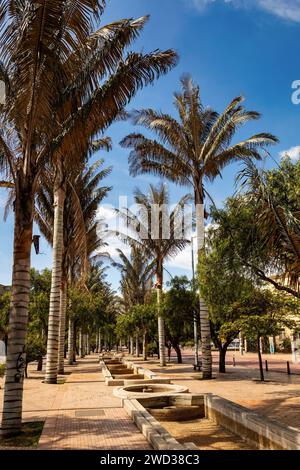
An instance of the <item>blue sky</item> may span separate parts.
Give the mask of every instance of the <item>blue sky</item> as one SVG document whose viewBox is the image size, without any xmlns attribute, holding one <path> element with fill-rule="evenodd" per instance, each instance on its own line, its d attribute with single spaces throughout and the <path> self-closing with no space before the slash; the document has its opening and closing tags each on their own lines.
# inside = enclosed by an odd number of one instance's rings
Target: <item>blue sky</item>
<svg viewBox="0 0 300 470">
<path fill-rule="evenodd" d="M 151 18 L 139 40 L 132 46 L 136 50 L 149 51 L 158 48 L 175 48 L 180 56 L 179 65 L 171 72 L 153 85 L 140 92 L 128 108 L 152 107 L 173 114 L 172 95 L 179 87 L 179 80 L 183 73 L 190 73 L 201 88 L 202 101 L 220 112 L 233 97 L 241 94 L 245 95 L 247 108 L 262 112 L 261 120 L 244 128 L 236 137 L 240 139 L 256 132 L 268 131 L 279 137 L 281 143 L 271 150 L 273 159 L 279 161 L 281 151 L 300 146 L 299 130 L 300 126 L 300 107 L 291 103 L 291 85 L 294 80 L 300 80 L 298 40 L 300 36 L 300 0 L 110 0 L 102 22 L 105 23 L 126 17 L 137 17 L 150 13 Z M 118 144 L 125 135 L 133 130 L 131 123 L 114 124 L 106 133 L 113 138 L 113 151 L 104 156 L 108 165 L 113 165 L 114 169 L 107 181 L 114 188 L 106 202 L 117 207 L 119 195 L 127 195 L 130 201 L 133 188 L 138 186 L 145 190 L 149 182 L 159 180 L 148 177 L 131 178 L 128 173 L 127 154 Z M 11 276 L 13 227 L 11 216 L 5 224 L 2 220 L 5 191 L 0 191 L 0 215 L 1 219 L 0 238 L 0 283 L 10 284 Z M 224 171 L 222 180 L 218 179 L 208 189 L 217 204 L 221 205 L 223 200 L 234 192 L 234 177 L 239 167 L 233 164 Z M 170 265 L 171 274 L 190 274 L 190 254 L 188 250 Z M 32 265 L 38 269 L 51 265 L 51 252 L 46 242 L 41 240 L 43 255 L 32 255 Z M 170 186 L 171 196 L 174 203 L 183 194 L 189 191 Z M 108 280 L 117 288 L 118 274 L 110 267 Z M 271 166 L 275 163 L 270 159 L 265 165 Z"/>
</svg>

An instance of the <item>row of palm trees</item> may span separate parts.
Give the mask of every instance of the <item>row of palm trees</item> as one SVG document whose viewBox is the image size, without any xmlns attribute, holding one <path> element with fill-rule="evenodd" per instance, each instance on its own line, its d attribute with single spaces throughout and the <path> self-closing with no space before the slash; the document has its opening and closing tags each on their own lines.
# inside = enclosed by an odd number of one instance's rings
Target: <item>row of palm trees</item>
<svg viewBox="0 0 300 470">
<path fill-rule="evenodd" d="M 29 277 L 33 222 L 37 195 L 45 177 L 51 172 L 53 179 L 53 261 L 46 374 L 45 382 L 54 383 L 57 377 L 60 298 L 64 309 L 64 294 L 61 290 L 63 274 L 64 209 L 73 170 L 80 167 L 88 157 L 92 141 L 116 119 L 122 117 L 123 110 L 138 90 L 169 71 L 177 63 L 177 54 L 171 50 L 146 53 L 125 52 L 131 44 L 140 34 L 149 18 L 145 17 L 136 20 L 126 19 L 95 29 L 105 8 L 105 0 L 47 0 L 43 2 L 28 0 L 20 2 L 3 0 L 1 4 L 0 77 L 5 84 L 5 101 L 1 108 L 0 159 L 0 169 L 14 189 L 14 242 L 12 288 L 12 303 L 9 327 L 9 340 L 1 433 L 7 435 L 20 432 L 21 426 L 23 387 L 23 370 L 28 312 L 30 281 Z"/>
<path fill-rule="evenodd" d="M 213 180 L 220 175 L 225 166 L 235 161 L 241 161 L 262 158 L 261 151 L 268 146 L 277 142 L 277 138 L 268 133 L 260 133 L 252 136 L 240 142 L 231 144 L 239 128 L 250 121 L 259 119 L 259 113 L 246 110 L 242 104 L 244 98 L 240 96 L 231 101 L 224 111 L 220 114 L 213 109 L 204 107 L 201 101 L 199 87 L 195 85 L 190 77 L 186 76 L 181 81 L 181 93 L 174 93 L 174 105 L 179 117 L 177 121 L 173 116 L 151 109 L 144 109 L 132 113 L 132 120 L 135 125 L 143 127 L 155 135 L 152 139 L 141 133 L 133 133 L 124 138 L 121 143 L 123 147 L 131 150 L 129 157 L 130 172 L 133 176 L 148 173 L 159 176 L 181 186 L 185 186 L 192 189 L 194 197 L 198 258 L 204 248 L 204 224 L 205 214 L 204 207 L 205 199 L 208 194 L 205 188 L 205 183 Z M 211 338 L 208 311 L 204 301 L 200 297 L 200 326 L 202 354 L 202 373 L 204 379 L 210 379 L 212 375 Z M 157 255 L 157 279 L 158 305 L 160 300 L 160 294 L 162 283 L 162 264 L 158 250 Z M 135 199 L 147 203 L 144 198 L 139 196 Z M 162 365 L 166 361 L 162 358 Z M 161 353 L 163 358 L 163 349 Z"/>
<path fill-rule="evenodd" d="M 0 157 L 0 172 L 5 175 L 3 186 L 12 188 L 14 216 L 14 252 L 12 288 L 12 301 L 9 329 L 7 367 L 1 433 L 5 435 L 20 432 L 22 415 L 23 375 L 30 283 L 29 275 L 33 220 L 37 220 L 43 233 L 52 244 L 53 258 L 45 383 L 56 383 L 58 371 L 63 369 L 62 348 L 65 330 L 66 284 L 69 277 L 83 280 L 88 266 L 88 258 L 102 244 L 101 237 L 96 236 L 95 210 L 109 188 L 103 188 L 97 196 L 91 196 L 90 190 L 98 185 L 94 181 L 87 190 L 93 169 L 85 169 L 88 159 L 93 151 L 103 146 L 109 148 L 110 142 L 102 136 L 109 125 L 117 119 L 125 119 L 124 110 L 137 91 L 169 71 L 177 63 L 177 54 L 171 50 L 143 54 L 125 51 L 143 30 L 148 18 L 126 19 L 95 29 L 105 7 L 105 0 L 57 0 L 12 2 L 3 0 L 0 21 L 1 34 L 0 47 L 0 78 L 5 82 L 5 101 L 1 108 Z M 205 181 L 215 179 L 226 165 L 235 160 L 261 158 L 260 149 L 277 141 L 271 134 L 257 134 L 237 144 L 231 144 L 237 129 L 248 121 L 259 118 L 259 113 L 244 110 L 241 97 L 235 98 L 221 114 L 202 106 L 199 90 L 189 77 L 182 79 L 182 92 L 175 95 L 175 105 L 179 115 L 178 121 L 173 117 L 150 109 L 134 112 L 132 118 L 134 123 L 155 133 L 157 140 L 148 139 L 142 134 L 130 134 L 122 142 L 123 147 L 132 149 L 129 160 L 131 174 L 152 173 L 176 183 L 193 188 L 199 253 L 203 249 L 204 235 L 204 223 Z M 174 223 L 170 237 L 142 240 L 134 236 L 126 240 L 153 261 L 156 280 L 160 352 L 161 362 L 165 364 L 164 327 L 160 309 L 164 261 L 185 247 L 187 240 L 176 240 Z M 211 378 L 210 331 L 208 313 L 204 303 L 200 298 L 200 307 L 203 377 Z M 166 188 L 162 185 L 157 188 L 151 186 L 149 196 L 137 191 L 135 195 L 136 202 L 144 204 L 147 210 L 154 204 L 168 203 Z M 140 214 L 120 213 L 128 221 L 143 224 Z M 186 201 L 186 197 L 178 203 L 178 211 Z M 173 211 L 169 216 L 175 220 Z"/>
<path fill-rule="evenodd" d="M 134 193 L 134 200 L 140 209 L 135 213 L 127 209 L 119 211 L 119 216 L 124 220 L 130 231 L 125 237 L 121 234 L 123 240 L 131 246 L 133 262 L 138 261 L 136 253 L 140 255 L 140 265 L 134 267 L 121 252 L 121 269 L 122 277 L 121 284 L 123 295 L 128 296 L 127 309 L 129 309 L 134 305 L 145 303 L 146 295 L 152 287 L 151 277 L 155 275 L 155 285 L 157 300 L 158 334 L 160 365 L 165 367 L 166 363 L 164 321 L 161 311 L 164 265 L 166 261 L 175 256 L 186 247 L 189 242 L 183 235 L 189 231 L 190 220 L 186 220 L 185 227 L 182 223 L 183 217 L 178 216 L 184 213 L 186 203 L 191 199 L 189 195 L 183 196 L 173 210 L 165 213 L 170 204 L 167 186 L 163 184 L 156 186 L 150 185 L 148 195 L 137 189 Z M 135 291 L 138 295 L 133 296 L 132 287 L 132 278 L 136 282 Z M 164 233 L 166 220 L 168 224 L 168 234 Z M 177 236 L 182 233 L 182 237 Z"/>
</svg>

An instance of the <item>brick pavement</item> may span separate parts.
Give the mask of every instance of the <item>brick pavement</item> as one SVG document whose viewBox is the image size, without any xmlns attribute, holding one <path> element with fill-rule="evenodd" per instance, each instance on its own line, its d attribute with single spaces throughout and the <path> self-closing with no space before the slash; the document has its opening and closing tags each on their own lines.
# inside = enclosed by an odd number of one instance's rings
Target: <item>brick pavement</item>
<svg viewBox="0 0 300 470">
<path fill-rule="evenodd" d="M 144 437 L 139 431 L 121 406 L 121 400 L 112 395 L 112 388 L 105 385 L 96 356 L 89 356 L 84 359 L 80 359 L 77 366 L 66 367 L 66 382 L 62 385 L 49 385 L 41 383 L 42 375 L 30 369 L 31 378 L 25 381 L 23 420 L 46 420 L 38 448 L 40 450 L 69 450 L 73 449 L 100 450 L 127 450 L 150 449 L 149 445 Z M 1 407 L 3 390 L 0 390 Z"/>
<path fill-rule="evenodd" d="M 50 385 L 42 383 L 43 374 L 35 370 L 36 364 L 30 365 L 29 372 L 30 378 L 25 381 L 23 419 L 28 421 L 37 420 L 46 420 L 38 449 L 149 449 L 148 444 L 142 435 L 131 421 L 121 406 L 120 400 L 112 395 L 113 388 L 105 386 L 96 355 L 78 361 L 77 366 L 66 366 L 65 385 Z M 266 374 L 267 382 L 263 383 L 257 381 L 259 374 L 254 356 L 248 355 L 241 360 L 236 353 L 237 367 L 230 366 L 230 355 L 226 374 L 218 374 L 216 364 L 214 368 L 214 380 L 208 381 L 196 380 L 199 374 L 193 371 L 192 356 L 185 352 L 183 365 L 179 365 L 173 362 L 165 368 L 161 369 L 157 360 L 152 358 L 144 363 L 141 359 L 132 358 L 135 362 L 139 361 L 146 367 L 172 378 L 173 383 L 185 385 L 194 393 L 208 392 L 216 394 L 254 410 L 270 419 L 300 429 L 300 377 L 295 375 L 287 376 L 287 374 L 270 372 Z M 4 391 L 0 390 L 0 416 Z M 277 360 L 283 361 L 284 357 Z"/>
<path fill-rule="evenodd" d="M 154 370 L 158 373 L 172 378 L 173 383 L 186 386 L 191 392 L 198 393 L 213 393 L 246 407 L 252 409 L 266 417 L 280 423 L 300 429 L 300 375 L 294 375 L 289 376 L 285 373 L 273 372 L 265 373 L 266 382 L 259 382 L 259 373 L 257 365 L 254 361 L 254 355 L 249 355 L 247 361 L 243 355 L 244 360 L 247 365 L 243 365 L 238 353 L 236 355 L 238 366 L 234 367 L 228 364 L 226 374 L 218 374 L 216 361 L 214 365 L 214 379 L 209 381 L 196 380 L 200 373 L 194 372 L 192 364 L 194 358 L 188 354 L 183 357 L 184 364 L 175 364 L 175 357 L 165 368 L 161 368 L 157 360 L 151 359 L 145 362 L 140 361 L 143 366 Z M 134 357 L 133 361 L 138 361 Z M 281 357 L 278 361 L 282 361 Z"/>
</svg>

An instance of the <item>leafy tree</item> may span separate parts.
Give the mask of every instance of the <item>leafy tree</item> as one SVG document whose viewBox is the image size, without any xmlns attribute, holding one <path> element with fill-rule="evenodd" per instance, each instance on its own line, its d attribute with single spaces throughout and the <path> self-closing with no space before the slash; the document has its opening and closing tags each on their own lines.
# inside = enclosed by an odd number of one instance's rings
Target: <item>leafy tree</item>
<svg viewBox="0 0 300 470">
<path fill-rule="evenodd" d="M 261 381 L 264 381 L 264 376 L 260 346 L 260 337 L 275 336 L 279 334 L 284 326 L 292 329 L 296 329 L 300 327 L 293 317 L 293 313 L 299 311 L 299 305 L 288 298 L 284 297 L 280 294 L 276 294 L 266 289 L 257 289 L 254 295 L 249 298 L 243 299 L 239 307 L 240 317 L 234 322 L 224 324 L 221 329 L 220 335 L 227 335 L 234 331 L 242 331 L 245 337 L 256 342 L 257 346 L 260 374 Z"/>
<path fill-rule="evenodd" d="M 248 278 L 243 265 L 238 258 L 232 257 L 227 249 L 226 240 L 223 236 L 223 232 L 218 226 L 214 226 L 208 231 L 207 242 L 208 247 L 207 254 L 200 257 L 198 269 L 201 294 L 205 301 L 209 311 L 210 324 L 212 340 L 215 346 L 219 351 L 219 373 L 226 373 L 225 359 L 228 347 L 240 331 L 233 328 L 221 332 L 222 326 L 236 321 L 241 314 L 240 307 L 241 303 L 245 299 L 255 295 L 256 289 L 255 285 L 252 279 Z"/>
<path fill-rule="evenodd" d="M 30 289 L 29 318 L 29 326 L 31 330 L 34 329 L 39 334 L 43 336 L 46 342 L 48 327 L 49 300 L 51 285 L 51 272 L 48 268 L 40 272 L 33 268 L 30 271 L 31 288 Z"/>
<path fill-rule="evenodd" d="M 175 276 L 169 283 L 170 289 L 164 294 L 163 303 L 163 312 L 166 328 L 166 336 L 169 341 L 176 352 L 178 363 L 182 363 L 182 358 L 180 344 L 182 341 L 193 337 L 193 322 L 194 316 L 198 311 L 199 307 L 198 298 L 194 290 L 193 290 L 191 282 L 185 276 L 179 277 Z"/>
<path fill-rule="evenodd" d="M 31 332 L 29 327 L 29 332 L 27 336 L 26 345 L 26 357 L 25 376 L 27 379 L 28 375 L 28 364 L 34 361 L 38 361 L 38 365 L 42 363 L 43 357 L 46 353 L 46 347 L 45 338 Z M 42 369 L 39 366 L 38 369 Z"/>
<path fill-rule="evenodd" d="M 241 183 L 241 194 L 227 200 L 223 209 L 218 210 L 214 208 L 211 213 L 214 222 L 218 225 L 224 239 L 228 255 L 237 259 L 244 265 L 245 272 L 255 280 L 269 283 L 279 291 L 288 293 L 295 297 L 300 298 L 299 290 L 300 258 L 300 240 L 299 233 L 300 221 L 299 217 L 300 201 L 299 177 L 300 169 L 299 162 L 294 163 L 287 157 L 281 161 L 280 167 L 269 171 L 261 171 L 249 161 L 239 176 Z"/>
</svg>

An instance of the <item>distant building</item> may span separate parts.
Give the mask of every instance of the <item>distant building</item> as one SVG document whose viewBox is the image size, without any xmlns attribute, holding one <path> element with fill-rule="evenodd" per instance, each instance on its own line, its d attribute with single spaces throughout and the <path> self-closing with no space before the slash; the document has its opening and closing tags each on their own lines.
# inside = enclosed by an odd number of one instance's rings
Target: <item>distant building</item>
<svg viewBox="0 0 300 470">
<path fill-rule="evenodd" d="M 7 286 L 0 284 L 0 295 L 2 295 L 6 292 L 10 292 L 11 290 L 11 286 Z"/>
</svg>

